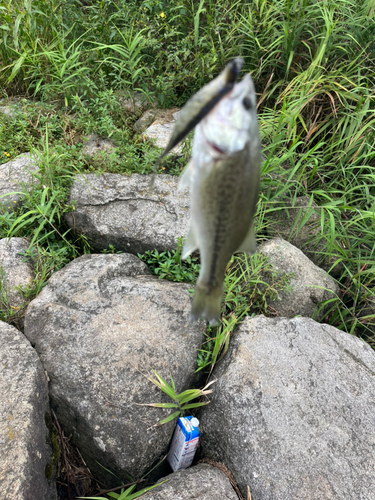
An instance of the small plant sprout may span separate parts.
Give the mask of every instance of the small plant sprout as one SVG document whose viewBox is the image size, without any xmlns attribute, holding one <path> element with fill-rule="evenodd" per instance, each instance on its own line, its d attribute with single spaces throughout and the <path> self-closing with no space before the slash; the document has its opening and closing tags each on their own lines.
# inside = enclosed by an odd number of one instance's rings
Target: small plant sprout
<svg viewBox="0 0 375 500">
<path fill-rule="evenodd" d="M 158 422 L 154 427 L 165 424 L 183 415 L 186 410 L 191 410 L 208 404 L 210 401 L 190 403 L 189 402 L 207 395 L 213 392 L 208 387 L 213 384 L 216 380 L 210 382 L 202 389 L 190 389 L 178 394 L 176 392 L 175 385 L 172 376 L 170 376 L 171 380 L 171 386 L 154 370 L 152 370 L 156 378 L 146 377 L 155 385 L 170 398 L 175 402 L 173 403 L 159 403 L 139 404 L 142 406 L 149 406 L 157 408 L 172 409 L 177 410 L 164 419 Z"/>
<path fill-rule="evenodd" d="M 163 482 L 144 488 L 137 492 L 133 493 L 137 485 L 136 483 L 125 490 L 122 488 L 120 493 L 115 493 L 114 491 L 110 491 L 106 494 L 111 498 L 118 500 L 132 500 L 140 497 L 145 494 L 149 491 L 163 484 L 168 481 L 163 481 Z M 108 498 L 95 496 L 96 497 L 76 497 L 81 498 L 87 500 L 108 500 Z"/>
</svg>

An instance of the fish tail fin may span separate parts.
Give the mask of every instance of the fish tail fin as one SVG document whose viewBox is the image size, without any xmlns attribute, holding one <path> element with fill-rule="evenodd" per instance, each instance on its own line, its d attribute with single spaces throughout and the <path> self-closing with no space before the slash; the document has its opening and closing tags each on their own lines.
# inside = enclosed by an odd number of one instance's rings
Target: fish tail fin
<svg viewBox="0 0 375 500">
<path fill-rule="evenodd" d="M 195 290 L 191 312 L 191 320 L 194 321 L 202 317 L 206 319 L 212 326 L 217 325 L 220 318 L 220 314 L 223 292 L 222 286 L 217 286 L 208 291 L 207 288 L 201 285 L 197 284 Z"/>
</svg>

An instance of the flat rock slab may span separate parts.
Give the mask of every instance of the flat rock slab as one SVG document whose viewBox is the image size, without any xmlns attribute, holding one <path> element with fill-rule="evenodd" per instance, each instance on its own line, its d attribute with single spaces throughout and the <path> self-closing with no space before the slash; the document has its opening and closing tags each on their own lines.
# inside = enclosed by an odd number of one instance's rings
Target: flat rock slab
<svg viewBox="0 0 375 500">
<path fill-rule="evenodd" d="M 16 207 L 22 204 L 22 199 L 24 196 L 21 191 L 25 190 L 30 191 L 34 180 L 33 174 L 37 173 L 39 169 L 38 162 L 36 158 L 27 153 L 26 153 L 7 163 L 0 165 L 0 206 L 3 205 L 5 210 L 12 210 Z"/>
<path fill-rule="evenodd" d="M 375 488 L 375 354 L 368 344 L 333 327 L 305 318 L 287 319 L 258 316 L 243 323 L 231 341 L 230 348 L 222 363 L 213 371 L 218 380 L 210 397 L 211 403 L 203 409 L 199 417 L 203 432 L 202 445 L 205 454 L 225 463 L 233 474 L 244 497 L 248 484 L 254 500 L 373 500 Z"/>
<path fill-rule="evenodd" d="M 90 157 L 94 157 L 95 155 L 104 151 L 110 153 L 114 151 L 116 146 L 114 145 L 113 141 L 107 138 L 103 138 L 94 133 L 92 133 L 87 139 L 82 150 L 82 154 Z"/>
<path fill-rule="evenodd" d="M 140 92 L 135 92 L 131 95 L 127 94 L 126 96 L 121 96 L 119 99 L 119 103 L 122 108 L 127 111 L 133 114 L 139 114 L 145 109 L 156 103 L 152 102 L 151 104 L 150 101 L 144 93 Z"/>
<path fill-rule="evenodd" d="M 107 174 L 99 176 L 89 174 L 76 177 L 70 192 L 69 203 L 76 202 L 76 210 L 65 215 L 67 224 L 77 232 L 82 233 L 89 237 L 94 248 L 102 250 L 107 248 L 110 244 L 115 246 L 116 250 L 121 250 L 135 254 L 156 248 L 160 251 L 176 249 L 176 238 L 187 235 L 190 223 L 190 198 L 188 190 L 177 191 L 178 177 L 167 175 L 156 175 L 153 187 L 151 187 L 151 176 L 146 176 L 134 174 L 130 177 L 113 174 Z"/>
<path fill-rule="evenodd" d="M 171 108 L 164 110 L 158 110 L 154 122 L 144 131 L 144 137 L 147 138 L 155 139 L 155 145 L 163 149 L 165 149 L 168 144 L 174 128 L 176 120 L 180 112 L 180 108 Z M 180 144 L 171 150 L 171 154 L 180 154 L 182 150 L 182 145 Z"/>
<path fill-rule="evenodd" d="M 5 500 L 21 500 L 25 499 L 52 500 L 57 499 L 55 481 L 46 479 L 46 472 L 51 475 L 53 466 L 51 449 L 48 443 L 49 437 L 45 422 L 45 415 L 49 413 L 49 408 L 47 382 L 43 368 L 37 355 L 27 339 L 15 328 L 0 321 L 0 359 L 0 477 L 0 497 Z"/>
<path fill-rule="evenodd" d="M 286 241 L 280 238 L 275 238 L 262 245 L 260 252 L 267 256 L 279 279 L 284 275 L 291 276 L 289 280 L 289 289 L 284 291 L 279 292 L 279 300 L 269 300 L 268 305 L 272 307 L 277 316 L 291 318 L 298 315 L 313 318 L 319 320 L 323 318 L 329 306 L 323 307 L 319 305 L 324 301 L 335 298 L 339 293 L 339 287 L 333 278 L 332 278 L 322 269 L 317 266 L 300 250 Z"/>
<path fill-rule="evenodd" d="M 9 105 L 4 105 L 6 106 L 0 106 L 0 114 L 7 115 L 5 116 L 13 117 L 15 113 L 13 107 Z"/>
<path fill-rule="evenodd" d="M 133 127 L 134 131 L 140 133 L 144 131 L 154 122 L 157 115 L 157 109 L 153 108 L 144 112 L 140 118 L 134 123 Z"/>
<path fill-rule="evenodd" d="M 176 422 L 154 428 L 157 422 L 169 415 L 171 411 L 136 405 L 145 403 L 170 402 L 146 377 L 152 368 L 167 379 L 172 375 L 178 392 L 190 387 L 196 365 L 196 357 L 202 341 L 203 323 L 189 324 L 190 302 L 187 285 L 163 281 L 151 276 L 145 264 L 132 254 L 115 255 L 87 255 L 80 257 L 53 275 L 39 296 L 30 303 L 25 316 L 25 334 L 35 347 L 50 378 L 50 397 L 57 416 L 67 435 L 72 434 L 72 440 L 78 446 L 90 468 L 99 479 L 110 484 L 113 479 L 104 469 L 98 466 L 97 461 L 126 481 L 125 472 L 138 479 L 166 453 Z"/>
<path fill-rule="evenodd" d="M 160 480 L 160 482 L 167 481 L 159 487 L 152 490 L 144 496 L 149 500 L 238 500 L 237 495 L 233 489 L 227 476 L 222 471 L 217 468 L 207 464 L 199 464 L 184 470 L 178 471 Z"/>
<path fill-rule="evenodd" d="M 1 301 L 1 308 L 12 308 L 15 315 L 21 317 L 26 306 L 26 302 L 22 294 L 16 287 L 24 287 L 30 285 L 35 276 L 32 262 L 24 256 L 19 254 L 27 251 L 29 247 L 29 242 L 22 238 L 5 238 L 0 240 L 0 263 Z"/>
</svg>

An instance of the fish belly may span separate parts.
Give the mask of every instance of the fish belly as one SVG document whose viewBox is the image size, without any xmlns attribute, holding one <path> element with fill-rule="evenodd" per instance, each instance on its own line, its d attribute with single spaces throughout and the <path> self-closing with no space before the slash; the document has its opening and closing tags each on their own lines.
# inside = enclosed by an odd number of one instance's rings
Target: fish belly
<svg viewBox="0 0 375 500">
<path fill-rule="evenodd" d="M 242 152 L 229 159 L 217 161 L 210 173 L 203 181 L 197 175 L 192 187 L 192 229 L 201 257 L 201 270 L 197 283 L 192 308 L 192 319 L 203 317 L 213 325 L 219 320 L 223 291 L 223 283 L 226 266 L 233 253 L 238 250 L 248 234 L 251 227 L 258 196 L 259 172 L 259 165 L 252 165 L 248 156 Z"/>
</svg>

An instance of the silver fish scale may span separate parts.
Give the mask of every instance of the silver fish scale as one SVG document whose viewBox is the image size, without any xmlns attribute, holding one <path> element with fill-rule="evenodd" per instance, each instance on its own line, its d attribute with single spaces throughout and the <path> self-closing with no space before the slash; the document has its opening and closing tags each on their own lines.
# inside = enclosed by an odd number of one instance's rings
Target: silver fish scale
<svg viewBox="0 0 375 500">
<path fill-rule="evenodd" d="M 201 226 L 205 230 L 200 239 L 205 241 L 206 245 L 201 248 L 202 271 L 200 279 L 208 284 L 208 292 L 220 284 L 228 261 L 233 253 L 237 250 L 247 234 L 256 205 L 256 196 L 251 196 L 252 192 L 257 191 L 258 182 L 251 182 L 251 168 L 248 160 L 249 155 L 248 147 L 227 160 L 218 161 L 213 172 L 201 185 L 193 186 L 193 195 L 192 204 L 200 214 Z M 194 196 L 194 192 L 199 192 L 199 196 Z M 243 178 L 243 182 L 237 182 Z"/>
</svg>

